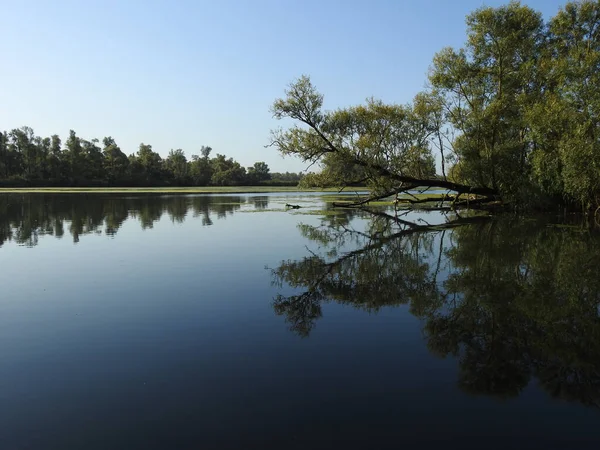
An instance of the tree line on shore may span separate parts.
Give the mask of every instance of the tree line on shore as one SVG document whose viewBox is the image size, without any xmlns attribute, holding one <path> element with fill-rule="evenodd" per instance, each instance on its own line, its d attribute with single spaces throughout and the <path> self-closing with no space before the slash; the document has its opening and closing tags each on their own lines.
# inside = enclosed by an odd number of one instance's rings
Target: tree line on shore
<svg viewBox="0 0 600 450">
<path fill-rule="evenodd" d="M 32 128 L 27 126 L 0 133 L 0 186 L 188 186 L 297 185 L 303 173 L 271 173 L 266 162 L 257 162 L 247 169 L 234 159 L 218 153 L 211 157 L 212 147 L 202 146 L 198 155 L 192 155 L 189 161 L 182 149 L 171 150 L 166 158 L 162 158 L 150 145 L 141 143 L 137 152 L 127 156 L 112 137 L 105 137 L 101 142 L 97 139 L 86 140 L 78 136 L 75 131 L 71 130 L 68 139 L 63 143 L 58 135 L 47 137 L 36 136 Z"/>
<path fill-rule="evenodd" d="M 293 119 L 298 125 L 273 131 L 271 145 L 285 155 L 295 155 L 307 162 L 323 164 L 323 171 L 304 180 L 305 184 L 345 186 L 361 182 L 371 187 L 372 199 L 391 195 L 421 186 L 445 188 L 458 194 L 477 195 L 482 205 L 507 206 L 520 210 L 568 208 L 600 214 L 600 1 L 584 0 L 568 3 L 546 23 L 540 13 L 515 1 L 497 8 L 482 7 L 467 17 L 467 39 L 463 49 L 445 48 L 435 55 L 428 77 L 428 90 L 419 93 L 409 105 L 387 104 L 371 98 L 366 104 L 334 110 L 323 109 L 323 96 L 315 87 L 308 76 L 303 76 L 291 84 L 284 97 L 273 102 L 272 111 L 276 119 Z M 434 154 L 440 155 L 441 171 L 436 173 Z"/>
</svg>

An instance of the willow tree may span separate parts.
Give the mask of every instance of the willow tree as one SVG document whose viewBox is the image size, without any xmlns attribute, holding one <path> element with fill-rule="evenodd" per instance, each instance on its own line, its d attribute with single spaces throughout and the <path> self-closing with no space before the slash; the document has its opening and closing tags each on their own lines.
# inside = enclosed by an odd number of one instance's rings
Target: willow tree
<svg viewBox="0 0 600 450">
<path fill-rule="evenodd" d="M 496 189 L 505 200 L 511 200 L 523 207 L 534 206 L 550 207 L 554 205 L 574 206 L 581 210 L 594 209 L 600 212 L 600 97 L 598 86 L 600 79 L 600 2 L 589 0 L 568 3 L 545 25 L 540 13 L 515 1 L 497 8 L 482 7 L 467 17 L 467 41 L 462 49 L 445 48 L 435 56 L 429 79 L 442 102 L 447 122 L 457 131 L 457 138 L 451 143 L 457 163 L 452 169 L 452 180 L 468 184 L 474 183 Z"/>
<path fill-rule="evenodd" d="M 370 99 L 363 105 L 329 111 L 323 110 L 323 95 L 318 92 L 308 76 L 303 76 L 290 85 L 284 98 L 276 100 L 272 106 L 272 113 L 276 119 L 291 119 L 297 122 L 289 128 L 273 130 L 270 145 L 276 148 L 284 155 L 294 155 L 311 164 L 320 163 L 325 167 L 320 176 L 320 182 L 344 186 L 363 183 L 370 188 L 372 195 L 368 200 L 386 197 L 418 187 L 439 187 L 459 193 L 477 194 L 491 198 L 496 194 L 495 190 L 487 186 L 469 185 L 448 181 L 436 175 L 434 158 L 431 147 L 431 139 L 439 129 L 436 120 L 440 113 L 434 108 L 416 108 L 412 105 L 385 104 L 379 100 Z"/>
<path fill-rule="evenodd" d="M 419 187 L 443 187 L 459 194 L 468 192 L 481 195 L 480 203 L 497 198 L 520 209 L 569 207 L 600 212 L 600 30 L 600 1 L 583 0 L 568 3 L 546 25 L 540 13 L 516 1 L 496 8 L 484 7 L 467 16 L 467 40 L 461 49 L 446 48 L 435 55 L 429 76 L 431 90 L 417 95 L 411 105 L 387 105 L 371 99 L 364 105 L 327 112 L 322 109 L 323 97 L 305 76 L 290 85 L 285 98 L 276 101 L 272 108 L 276 118 L 292 118 L 297 124 L 291 128 L 274 132 L 272 144 L 284 154 L 292 154 L 312 163 L 319 162 L 325 167 L 322 173 L 306 178 L 307 182 L 343 186 L 365 182 L 377 198 Z M 443 174 L 435 175 L 432 151 L 439 151 Z M 451 163 L 446 172 L 445 162 Z"/>
<path fill-rule="evenodd" d="M 547 43 L 540 59 L 540 77 L 544 95 L 531 111 L 532 133 L 536 143 L 532 158 L 532 162 L 535 179 L 547 193 L 579 205 L 583 208 L 600 208 L 600 91 L 598 87 L 600 83 L 600 1 L 569 2 L 549 22 Z"/>
<path fill-rule="evenodd" d="M 458 165 L 454 169 L 454 179 L 489 187 L 500 192 L 504 198 L 519 201 L 531 194 L 529 154 L 533 148 L 529 133 L 530 127 L 527 118 L 527 112 L 541 97 L 537 64 L 545 39 L 545 29 L 541 14 L 516 2 L 496 8 L 486 7 L 478 9 L 467 17 L 467 40 L 465 46 L 459 49 L 445 48 L 434 57 L 429 78 L 430 82 L 442 98 L 447 120 L 458 133 L 453 145 Z"/>
</svg>

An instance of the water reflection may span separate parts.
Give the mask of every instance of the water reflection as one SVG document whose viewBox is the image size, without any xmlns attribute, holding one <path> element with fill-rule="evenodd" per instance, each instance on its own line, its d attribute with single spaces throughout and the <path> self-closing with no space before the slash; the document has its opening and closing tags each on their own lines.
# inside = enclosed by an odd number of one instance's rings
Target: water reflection
<svg viewBox="0 0 600 450">
<path fill-rule="evenodd" d="M 294 287 L 294 295 L 278 295 L 272 304 L 276 313 L 285 317 L 292 331 L 303 337 L 309 336 L 322 316 L 322 305 L 327 302 L 345 303 L 374 313 L 385 307 L 408 305 L 409 311 L 420 319 L 429 350 L 440 357 L 454 356 L 459 364 L 459 386 L 466 392 L 507 398 L 516 396 L 534 379 L 550 396 L 600 407 L 600 234 L 586 230 L 568 227 L 558 227 L 543 221 L 531 220 L 451 217 L 436 226 L 379 213 L 370 223 L 366 230 L 328 222 L 321 226 L 299 225 L 299 232 L 319 246 L 302 259 L 285 261 L 272 271 L 274 285 Z"/>
<path fill-rule="evenodd" d="M 136 219 L 143 229 L 150 229 L 166 213 L 173 223 L 182 223 L 187 216 L 200 217 L 203 225 L 208 226 L 214 223 L 215 218 L 222 219 L 238 210 L 247 203 L 258 209 L 268 208 L 269 196 L 247 198 L 243 196 L 178 196 L 143 195 L 129 196 L 118 195 L 78 194 L 74 195 L 28 194 L 22 195 L 0 195 L 0 246 L 9 240 L 21 245 L 34 246 L 38 244 L 38 238 L 43 235 L 51 235 L 61 239 L 67 231 L 75 243 L 79 242 L 81 236 L 93 233 L 103 233 L 114 237 L 127 219 Z"/>
<path fill-rule="evenodd" d="M 269 204 L 269 196 L 252 196 L 254 197 L 250 197 L 249 201 L 253 203 L 255 208 L 258 209 L 267 209 Z"/>
</svg>

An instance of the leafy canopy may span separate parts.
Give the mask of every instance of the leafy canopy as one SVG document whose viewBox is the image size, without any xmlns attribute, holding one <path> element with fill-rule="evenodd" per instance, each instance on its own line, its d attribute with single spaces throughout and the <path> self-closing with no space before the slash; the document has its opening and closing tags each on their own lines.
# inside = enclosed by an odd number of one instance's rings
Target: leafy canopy
<svg viewBox="0 0 600 450">
<path fill-rule="evenodd" d="M 433 130 L 428 115 L 419 114 L 411 105 L 387 105 L 378 100 L 368 99 L 365 105 L 327 111 L 323 111 L 323 95 L 318 92 L 308 76 L 302 76 L 290 85 L 284 98 L 276 100 L 272 107 L 273 116 L 278 119 L 290 118 L 300 122 L 285 130 L 279 129 L 272 132 L 271 145 L 277 148 L 283 155 L 296 155 L 306 162 L 323 164 L 324 170 L 320 177 L 321 182 L 334 181 L 344 184 L 365 183 L 376 192 L 386 191 L 411 179 L 435 177 L 435 164 L 428 142 Z"/>
</svg>

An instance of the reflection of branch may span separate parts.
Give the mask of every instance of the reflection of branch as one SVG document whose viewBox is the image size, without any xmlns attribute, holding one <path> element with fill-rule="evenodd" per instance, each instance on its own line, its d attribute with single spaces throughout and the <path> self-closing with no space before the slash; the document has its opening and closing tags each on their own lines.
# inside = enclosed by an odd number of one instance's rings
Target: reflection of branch
<svg viewBox="0 0 600 450">
<path fill-rule="evenodd" d="M 441 263 L 441 259 L 443 251 L 444 237 L 445 239 L 446 230 L 442 230 L 442 234 L 440 240 L 440 244 L 438 252 L 438 258 L 436 268 L 433 279 L 437 286 L 437 277 L 440 269 Z"/>
<path fill-rule="evenodd" d="M 403 224 L 410 226 L 410 228 L 402 230 L 391 235 L 380 238 L 375 242 L 353 251 L 348 252 L 333 262 L 327 263 L 323 263 L 322 267 L 325 271 L 324 276 L 320 278 L 311 286 L 310 290 L 314 289 L 333 269 L 333 268 L 346 260 L 380 247 L 386 243 L 403 237 L 417 233 L 436 231 L 442 231 L 470 224 L 485 222 L 490 218 L 486 216 L 478 216 L 467 218 L 457 219 L 443 224 L 435 225 L 419 225 L 415 223 L 402 220 L 380 211 L 372 211 L 376 215 L 383 216 Z"/>
<path fill-rule="evenodd" d="M 302 337 L 307 337 L 312 329 L 315 325 L 315 320 L 322 316 L 321 308 L 319 303 L 319 299 L 312 290 L 299 295 L 290 297 L 286 297 L 279 295 L 273 300 L 273 304 L 276 314 L 281 315 L 287 313 L 286 322 L 290 323 L 290 330 L 296 332 Z M 297 307 L 290 310 L 289 305 L 293 304 Z M 288 314 L 292 310 L 294 314 Z"/>
<path fill-rule="evenodd" d="M 411 230 L 404 230 L 412 233 L 417 232 L 438 231 L 458 227 L 463 225 L 486 222 L 490 220 L 490 216 L 474 216 L 465 218 L 461 217 L 442 224 L 434 225 L 420 225 L 416 223 L 400 219 L 396 216 L 391 215 L 382 211 L 366 208 L 359 208 L 362 210 L 376 216 L 383 217 L 398 224 L 408 226 Z M 400 233 L 395 234 L 389 237 L 398 236 L 399 238 Z"/>
<path fill-rule="evenodd" d="M 438 227 L 447 228 L 462 225 L 467 221 L 458 221 L 437 226 L 425 226 L 392 217 L 378 210 L 377 215 L 404 225 L 404 229 L 396 233 L 377 238 L 362 232 L 343 227 L 342 233 L 355 233 L 369 240 L 367 244 L 353 251 L 348 252 L 330 262 L 308 249 L 311 256 L 296 262 L 289 262 L 272 271 L 273 276 L 280 280 L 287 280 L 290 287 L 302 287 L 301 293 L 287 297 L 279 295 L 272 301 L 277 315 L 285 315 L 291 330 L 304 337 L 309 335 L 321 313 L 320 304 L 331 296 L 335 298 L 347 290 L 354 291 L 357 295 L 385 299 L 389 297 L 385 292 L 386 286 L 402 291 L 401 286 L 410 290 L 413 282 L 413 276 L 421 277 L 420 269 L 410 276 L 410 272 L 404 275 L 399 271 L 391 269 L 396 263 L 384 256 L 389 243 L 404 237 L 431 230 L 435 231 Z M 365 284 L 364 279 L 370 272 L 369 267 L 363 265 L 365 257 L 374 257 L 378 262 L 372 279 Z M 352 275 L 346 280 L 343 275 L 347 263 Z M 399 245 L 410 241 L 400 240 Z M 418 260 L 413 261 L 420 268 Z M 364 269 L 364 276 L 359 276 Z M 387 266 L 392 272 L 386 271 Z M 387 273 L 381 278 L 382 273 Z M 406 267 L 410 270 L 411 266 Z"/>
<path fill-rule="evenodd" d="M 372 240 L 373 238 L 373 236 L 357 230 L 347 228 L 342 224 L 339 225 L 339 226 L 344 229 L 345 232 L 351 233 L 355 233 L 366 238 L 367 239 Z"/>
<path fill-rule="evenodd" d="M 314 256 L 314 257 L 318 258 L 318 255 L 311 250 L 310 249 L 306 244 L 305 246 L 306 250 Z"/>
<path fill-rule="evenodd" d="M 273 276 L 280 280 L 288 279 L 289 287 L 302 287 L 302 293 L 286 297 L 279 294 L 274 300 L 273 306 L 278 314 L 285 314 L 291 329 L 303 337 L 308 336 L 321 314 L 320 303 L 327 299 L 327 295 L 338 295 L 347 282 L 348 289 L 354 290 L 359 289 L 360 281 L 355 276 L 343 283 L 339 272 L 348 261 L 355 270 L 364 270 L 356 265 L 360 259 L 371 254 L 377 258 L 391 242 L 407 237 L 429 232 L 442 232 L 441 248 L 443 248 L 444 230 L 489 220 L 484 216 L 457 219 L 438 225 L 424 225 L 398 218 L 379 210 L 363 209 L 374 216 L 384 219 L 387 223 L 401 225 L 402 230 L 386 235 L 369 234 L 342 226 L 338 231 L 342 234 L 355 234 L 368 240 L 366 245 L 344 254 L 329 262 L 308 249 L 311 256 L 294 263 L 289 263 L 271 271 Z M 376 273 L 381 273 L 388 264 L 387 257 L 378 261 L 381 267 Z M 366 292 L 377 296 L 379 284 L 367 288 Z M 436 286 L 436 280 L 441 264 L 441 255 L 439 259 L 432 285 Z M 400 280 L 390 280 L 386 282 L 398 287 L 403 284 Z M 326 295 L 328 285 L 333 291 Z M 397 277 L 402 277 L 402 273 L 397 273 Z M 420 264 L 416 258 L 415 263 Z M 386 294 L 381 298 L 387 298 Z"/>
<path fill-rule="evenodd" d="M 531 240 L 529 224 L 517 229 L 513 222 L 489 221 L 482 227 L 468 226 L 446 234 L 447 229 L 488 221 L 488 217 L 458 218 L 436 225 L 398 219 L 381 211 L 375 211 L 371 231 L 386 228 L 385 235 L 377 235 L 361 248 L 337 256 L 309 256 L 299 261 L 283 263 L 273 274 L 301 293 L 287 297 L 278 296 L 273 305 L 276 313 L 284 316 L 289 328 L 302 337 L 308 336 L 321 316 L 323 303 L 331 301 L 375 312 L 381 307 L 408 304 L 410 313 L 422 321 L 424 338 L 430 351 L 442 357 L 455 355 L 459 365 L 459 387 L 470 392 L 505 397 L 516 396 L 534 377 L 550 395 L 598 408 L 600 399 L 598 360 L 598 309 L 600 285 L 593 269 L 599 265 L 598 240 L 591 236 L 568 239 L 542 231 L 542 240 Z M 517 237 L 517 244 L 508 249 L 503 231 Z M 348 227 L 335 229 L 339 233 L 361 233 Z"/>
<path fill-rule="evenodd" d="M 397 215 L 393 216 L 381 210 L 376 210 L 363 207 L 359 209 L 364 211 L 374 216 L 381 217 L 394 223 L 407 226 L 411 228 L 418 226 L 416 223 L 400 219 Z"/>
</svg>

